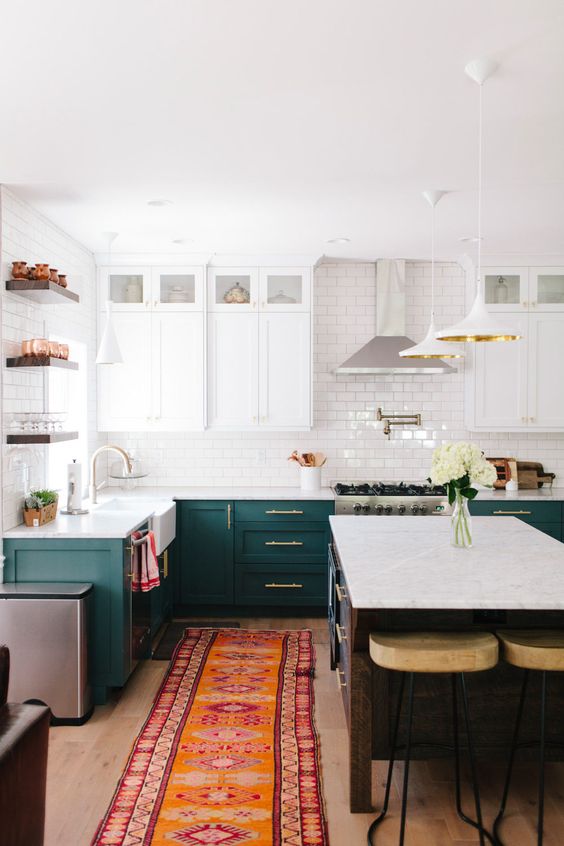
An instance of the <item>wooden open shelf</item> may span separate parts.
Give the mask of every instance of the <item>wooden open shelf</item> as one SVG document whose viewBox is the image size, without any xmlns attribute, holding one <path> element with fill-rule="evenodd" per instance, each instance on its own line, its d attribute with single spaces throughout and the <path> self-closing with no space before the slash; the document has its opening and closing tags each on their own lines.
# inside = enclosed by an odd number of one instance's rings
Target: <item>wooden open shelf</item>
<svg viewBox="0 0 564 846">
<path fill-rule="evenodd" d="M 71 370 L 78 370 L 79 366 L 77 362 L 73 362 L 68 360 L 49 356 L 20 356 L 7 358 L 6 366 L 9 368 L 17 368 L 56 367 Z"/>
<path fill-rule="evenodd" d="M 21 279 L 22 280 L 10 280 L 6 282 L 6 290 L 31 299 L 37 302 L 49 304 L 65 302 L 74 302 L 78 303 L 80 300 L 79 296 L 73 292 L 53 282 Z"/>
<path fill-rule="evenodd" d="M 48 444 L 61 442 L 76 439 L 78 438 L 78 432 L 66 432 L 61 431 L 57 432 L 40 433 L 32 434 L 34 433 L 7 434 L 7 443 L 15 445 L 28 444 Z"/>
</svg>

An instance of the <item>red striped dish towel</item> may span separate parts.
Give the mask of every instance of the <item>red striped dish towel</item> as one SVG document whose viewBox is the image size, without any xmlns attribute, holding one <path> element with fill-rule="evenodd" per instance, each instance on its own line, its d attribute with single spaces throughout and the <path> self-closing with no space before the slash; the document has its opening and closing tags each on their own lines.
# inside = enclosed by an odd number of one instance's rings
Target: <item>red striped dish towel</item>
<svg viewBox="0 0 564 846">
<path fill-rule="evenodd" d="M 142 543 L 139 543 L 133 546 L 132 589 L 135 592 L 147 592 L 160 585 L 160 580 L 154 533 L 151 530 L 145 533 L 138 531 L 132 534 L 132 540 L 138 541 L 142 539 Z"/>
</svg>

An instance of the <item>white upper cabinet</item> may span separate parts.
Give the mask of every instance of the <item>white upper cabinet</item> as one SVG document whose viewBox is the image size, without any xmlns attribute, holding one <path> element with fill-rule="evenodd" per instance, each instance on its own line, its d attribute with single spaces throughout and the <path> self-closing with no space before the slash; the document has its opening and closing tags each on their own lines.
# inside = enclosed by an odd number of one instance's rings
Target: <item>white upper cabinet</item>
<svg viewBox="0 0 564 846">
<path fill-rule="evenodd" d="M 474 401 L 471 405 L 472 419 L 466 421 L 470 428 L 489 429 L 510 429 L 527 425 L 527 352 L 528 340 L 526 336 L 527 317 L 509 313 L 503 313 L 503 323 L 525 337 L 520 340 L 509 342 L 484 342 L 464 345 L 469 356 L 466 361 L 466 378 L 471 381 Z"/>
<path fill-rule="evenodd" d="M 484 269 L 485 293 L 488 310 L 501 313 L 497 316 L 504 324 L 515 327 L 522 337 L 519 341 L 467 344 L 466 372 L 465 417 L 468 428 L 479 431 L 564 431 L 564 393 L 558 368 L 564 357 L 564 267 L 492 267 Z"/>
<path fill-rule="evenodd" d="M 208 406 L 207 421 L 209 427 L 238 430 L 257 427 L 258 423 L 258 369 L 259 365 L 258 344 L 259 334 L 257 315 L 250 313 L 229 314 L 219 313 L 208 315 L 207 363 L 208 367 Z"/>
<path fill-rule="evenodd" d="M 529 273 L 530 309 L 535 312 L 541 311 L 545 312 L 549 311 L 564 312 L 564 267 L 532 267 Z"/>
<path fill-rule="evenodd" d="M 142 431 L 148 428 L 152 417 L 151 354 L 151 338 L 152 326 L 151 315 L 147 312 L 137 313 L 118 313 L 113 315 L 113 323 L 124 363 L 109 365 L 101 365 L 97 368 L 98 380 L 98 430 L 103 431 Z M 105 315 L 101 320 L 103 329 Z"/>
<path fill-rule="evenodd" d="M 151 304 L 152 308 L 162 311 L 180 312 L 185 311 L 202 311 L 204 294 L 204 267 L 162 266 L 164 267 L 153 267 L 151 273 L 152 285 Z"/>
<path fill-rule="evenodd" d="M 100 293 L 100 300 L 99 305 L 100 309 L 104 308 L 105 301 L 110 300 L 114 303 L 113 311 L 125 311 L 136 312 L 143 311 L 149 308 L 152 300 L 152 276 L 150 267 L 136 266 L 99 267 Z"/>
<path fill-rule="evenodd" d="M 528 331 L 529 374 L 528 385 L 528 423 L 530 429 L 547 430 L 564 430 L 564 382 L 560 368 L 564 359 L 564 313 L 557 314 L 543 313 L 530 316 Z"/>
<path fill-rule="evenodd" d="M 311 425 L 311 322 L 309 314 L 286 314 L 262 314 L 259 323 L 259 420 L 262 427 L 277 429 L 308 429 Z"/>
<path fill-rule="evenodd" d="M 527 311 L 529 302 L 529 273 L 527 267 L 483 267 L 482 272 L 485 300 L 489 311 L 497 312 Z"/>
<path fill-rule="evenodd" d="M 237 314 L 248 312 L 256 312 L 258 307 L 259 289 L 259 273 L 258 268 L 224 267 L 219 268 L 208 268 L 208 289 L 207 306 L 209 311 Z"/>
<path fill-rule="evenodd" d="M 204 338 L 202 313 L 192 313 L 179 312 L 152 315 L 152 430 L 169 431 L 202 430 L 204 426 Z"/>
<path fill-rule="evenodd" d="M 295 267 L 289 267 L 275 268 L 260 268 L 259 308 L 261 312 L 309 312 L 311 308 L 311 268 Z"/>
</svg>

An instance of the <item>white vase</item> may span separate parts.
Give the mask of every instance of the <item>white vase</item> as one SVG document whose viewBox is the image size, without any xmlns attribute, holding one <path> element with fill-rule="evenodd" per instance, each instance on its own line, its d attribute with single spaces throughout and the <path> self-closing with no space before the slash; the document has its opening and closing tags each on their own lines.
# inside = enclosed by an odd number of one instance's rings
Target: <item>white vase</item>
<svg viewBox="0 0 564 846">
<path fill-rule="evenodd" d="M 300 467 L 300 486 L 302 491 L 318 491 L 321 487 L 321 467 Z"/>
<path fill-rule="evenodd" d="M 453 511 L 451 517 L 451 542 L 453 546 L 464 548 L 472 548 L 472 519 L 469 510 L 467 497 L 463 496 L 458 489 L 456 495 Z"/>
</svg>

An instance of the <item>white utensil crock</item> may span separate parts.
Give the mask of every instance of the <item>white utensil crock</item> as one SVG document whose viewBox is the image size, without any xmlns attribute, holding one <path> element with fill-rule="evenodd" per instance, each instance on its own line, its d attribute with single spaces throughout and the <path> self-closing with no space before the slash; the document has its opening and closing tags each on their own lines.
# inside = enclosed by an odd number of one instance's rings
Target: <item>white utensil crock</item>
<svg viewBox="0 0 564 846">
<path fill-rule="evenodd" d="M 318 491 L 321 487 L 321 467 L 300 467 L 300 486 L 302 491 Z"/>
</svg>

